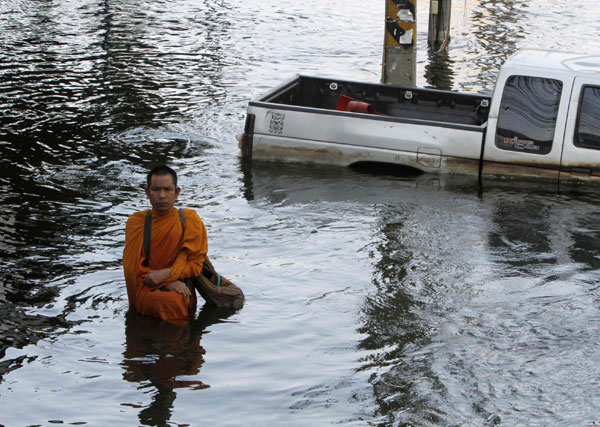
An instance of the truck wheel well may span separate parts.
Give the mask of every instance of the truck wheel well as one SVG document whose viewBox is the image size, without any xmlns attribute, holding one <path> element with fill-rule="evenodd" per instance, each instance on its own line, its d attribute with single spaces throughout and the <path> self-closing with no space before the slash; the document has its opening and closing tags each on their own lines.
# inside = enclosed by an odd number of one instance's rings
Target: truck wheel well
<svg viewBox="0 0 600 427">
<path fill-rule="evenodd" d="M 364 161 L 360 161 L 350 165 L 349 168 L 357 172 L 378 176 L 384 175 L 388 176 L 409 177 L 421 175 L 424 171 L 410 166 L 398 164 L 382 162 Z"/>
</svg>

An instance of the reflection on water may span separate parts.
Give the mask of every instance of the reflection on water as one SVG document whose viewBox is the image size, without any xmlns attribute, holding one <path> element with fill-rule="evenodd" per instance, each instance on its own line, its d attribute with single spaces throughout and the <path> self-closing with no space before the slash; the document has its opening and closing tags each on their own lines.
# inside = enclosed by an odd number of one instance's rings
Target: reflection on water
<svg viewBox="0 0 600 427">
<path fill-rule="evenodd" d="M 593 372 L 599 372 L 590 359 L 581 354 L 591 354 L 597 346 L 587 322 L 596 324 L 598 292 L 598 255 L 600 235 L 594 221 L 600 208 L 596 197 L 557 193 L 557 187 L 523 183 L 516 190 L 512 184 L 489 181 L 480 188 L 471 178 L 422 176 L 414 178 L 385 178 L 329 168 L 257 164 L 245 174 L 246 190 L 252 189 L 252 200 L 268 201 L 269 205 L 301 206 L 314 201 L 377 206 L 375 232 L 369 250 L 373 258 L 372 287 L 361 304 L 358 331 L 363 336 L 357 347 L 368 352 L 360 361 L 359 371 L 369 372 L 378 415 L 392 425 L 446 425 L 450 423 L 516 424 L 525 419 L 536 419 L 542 424 L 576 424 L 599 413 L 592 397 L 597 387 L 592 379 L 583 379 L 579 367 L 582 363 Z M 560 411 L 552 408 L 552 393 L 566 386 L 562 375 L 573 375 L 581 385 L 569 392 Z"/>
<path fill-rule="evenodd" d="M 424 77 L 429 87 L 441 90 L 452 90 L 454 83 L 454 72 L 452 68 L 453 61 L 447 57 L 447 53 L 443 51 L 428 49 L 428 62 L 425 68 Z"/>
<path fill-rule="evenodd" d="M 197 376 L 204 361 L 205 351 L 199 343 L 207 326 L 221 322 L 233 313 L 212 308 L 205 307 L 190 324 L 175 324 L 142 316 L 130 310 L 126 315 L 125 328 L 125 348 L 122 365 L 124 369 L 123 380 L 139 384 L 138 389 L 144 390 L 151 386 L 154 390 L 151 403 L 139 412 L 139 422 L 144 425 L 166 425 L 169 421 L 178 388 L 185 388 L 193 390 L 200 390 L 211 387 L 199 380 L 189 379 Z"/>
<path fill-rule="evenodd" d="M 484 92 L 490 94 L 493 90 L 498 69 L 519 47 L 539 48 L 541 46 L 522 46 L 521 44 L 530 33 L 528 30 L 529 20 L 534 18 L 527 15 L 531 2 L 523 0 L 511 0 L 500 2 L 492 0 L 471 1 L 470 15 L 468 23 L 461 25 L 463 31 L 470 33 L 466 40 L 456 40 L 455 36 L 451 33 L 452 38 L 448 56 L 454 63 L 453 70 L 457 75 L 456 84 L 461 90 L 472 92 Z M 456 10 L 453 10 L 453 20 L 460 19 Z M 451 48 L 458 43 L 457 49 Z"/>
<path fill-rule="evenodd" d="M 392 418 L 396 412 L 411 408 L 411 412 L 424 412 L 424 403 L 410 399 L 419 391 L 415 389 L 414 378 L 431 376 L 425 363 L 402 363 L 403 355 L 407 350 L 427 337 L 428 327 L 423 322 L 417 311 L 427 303 L 420 296 L 410 291 L 416 286 L 431 286 L 432 284 L 416 284 L 414 273 L 420 267 L 412 263 L 413 256 L 410 249 L 402 243 L 403 228 L 409 225 L 409 213 L 389 211 L 382 214 L 380 231 L 384 237 L 377 250 L 382 254 L 375 266 L 373 281 L 376 290 L 364 300 L 362 319 L 363 323 L 358 330 L 367 336 L 358 346 L 373 352 L 364 362 L 362 369 L 393 367 L 393 369 L 375 376 L 371 380 L 380 413 Z M 440 420 L 430 416 L 423 416 L 420 421 L 425 418 L 432 422 Z"/>
<path fill-rule="evenodd" d="M 482 425 L 583 425 L 600 420 L 597 377 L 600 230 L 597 191 L 575 194 L 530 183 L 487 181 L 482 185 L 468 178 L 376 176 L 344 169 L 286 165 L 240 164 L 234 135 L 242 130 L 247 102 L 296 73 L 331 75 L 352 80 L 379 81 L 383 11 L 380 1 L 245 2 L 243 8 L 222 0 L 133 2 L 61 0 L 32 4 L 11 0 L 0 3 L 0 100 L 0 268 L 0 424 L 35 425 L 53 422 L 128 425 L 192 424 L 206 418 L 217 425 Z M 147 205 L 140 187 L 148 166 L 167 161 L 181 173 L 181 204 L 198 209 L 208 228 L 211 255 L 222 270 L 244 288 L 248 304 L 224 323 L 225 315 L 202 311 L 191 325 L 182 328 L 129 315 L 121 264 L 125 218 Z M 593 0 L 512 1 L 466 0 L 453 2 L 453 35 L 447 51 L 425 52 L 426 26 L 419 27 L 418 81 L 421 86 L 491 93 L 499 65 L 518 48 L 591 49 L 600 12 Z"/>
<path fill-rule="evenodd" d="M 460 227 L 461 233 L 447 240 L 448 232 L 439 233 L 426 226 L 418 232 L 414 217 L 429 213 L 422 208 L 414 215 L 405 211 L 390 214 L 390 221 L 384 221 L 381 230 L 385 238 L 374 280 L 378 292 L 365 300 L 363 332 L 369 335 L 360 345 L 379 350 L 374 358 L 366 360 L 365 369 L 377 364 L 381 372 L 371 380 L 381 412 L 397 423 L 443 425 L 477 419 L 486 424 L 518 424 L 519 420 L 536 418 L 541 424 L 573 424 L 594 418 L 598 413 L 591 395 L 597 391 L 597 385 L 580 371 L 581 363 L 597 375 L 598 369 L 583 355 L 596 351 L 588 321 L 596 324 L 598 291 L 597 257 L 583 259 L 575 254 L 598 254 L 598 228 L 591 223 L 599 206 L 582 204 L 575 198 L 547 196 L 534 192 L 511 194 L 484 189 L 478 221 L 485 220 L 471 230 L 465 230 L 471 213 L 450 203 L 446 207 L 453 218 L 437 212 L 435 223 L 440 227 Z M 565 386 L 564 375 L 578 379 L 578 391 L 572 390 L 559 409 L 547 404 L 554 400 L 550 395 Z M 588 231 L 589 241 L 581 241 L 582 230 Z M 415 252 L 414 246 L 427 250 L 423 253 Z M 464 195 L 457 194 L 458 200 L 464 200 Z"/>
</svg>

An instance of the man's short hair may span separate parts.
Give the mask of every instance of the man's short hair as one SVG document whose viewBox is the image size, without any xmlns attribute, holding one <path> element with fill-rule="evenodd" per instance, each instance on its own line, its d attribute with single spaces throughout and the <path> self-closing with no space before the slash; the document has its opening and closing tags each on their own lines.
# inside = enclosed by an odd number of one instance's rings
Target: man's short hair
<svg viewBox="0 0 600 427">
<path fill-rule="evenodd" d="M 171 175 L 172 177 L 174 186 L 177 187 L 177 175 L 175 171 L 171 168 L 165 165 L 159 165 L 148 172 L 147 177 L 147 187 L 149 188 L 151 183 L 151 179 L 153 175 L 157 175 L 161 176 L 166 175 Z"/>
</svg>

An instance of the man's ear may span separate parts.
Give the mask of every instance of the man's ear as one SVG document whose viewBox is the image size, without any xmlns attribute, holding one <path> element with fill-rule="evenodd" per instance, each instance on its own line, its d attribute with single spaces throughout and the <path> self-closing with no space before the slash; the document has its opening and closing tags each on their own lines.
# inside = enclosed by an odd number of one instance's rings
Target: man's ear
<svg viewBox="0 0 600 427">
<path fill-rule="evenodd" d="M 175 196 L 176 200 L 177 199 L 180 193 L 181 189 L 180 187 L 176 187 Z"/>
<path fill-rule="evenodd" d="M 147 198 L 150 199 L 150 191 L 148 187 L 145 187 L 144 190 Z"/>
</svg>

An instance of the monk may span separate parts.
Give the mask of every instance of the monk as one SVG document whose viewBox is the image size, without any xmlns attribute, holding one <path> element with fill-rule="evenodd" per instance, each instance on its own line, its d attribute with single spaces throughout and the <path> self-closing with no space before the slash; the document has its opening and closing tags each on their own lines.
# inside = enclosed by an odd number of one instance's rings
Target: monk
<svg viewBox="0 0 600 427">
<path fill-rule="evenodd" d="M 185 280 L 197 276 L 201 273 L 208 249 L 206 229 L 202 221 L 193 209 L 184 209 L 185 225 L 183 232 L 179 211 L 174 206 L 181 190 L 177 185 L 177 176 L 174 170 L 166 166 L 158 166 L 150 171 L 147 175 L 146 197 L 150 200 L 152 216 L 149 256 L 144 253 L 143 242 L 145 218 L 150 209 L 137 212 L 130 216 L 126 225 L 126 240 L 123 255 L 123 264 L 130 306 L 143 315 L 169 320 L 184 320 L 193 317 L 196 307 L 196 299 L 195 290 L 186 286 Z"/>
</svg>

